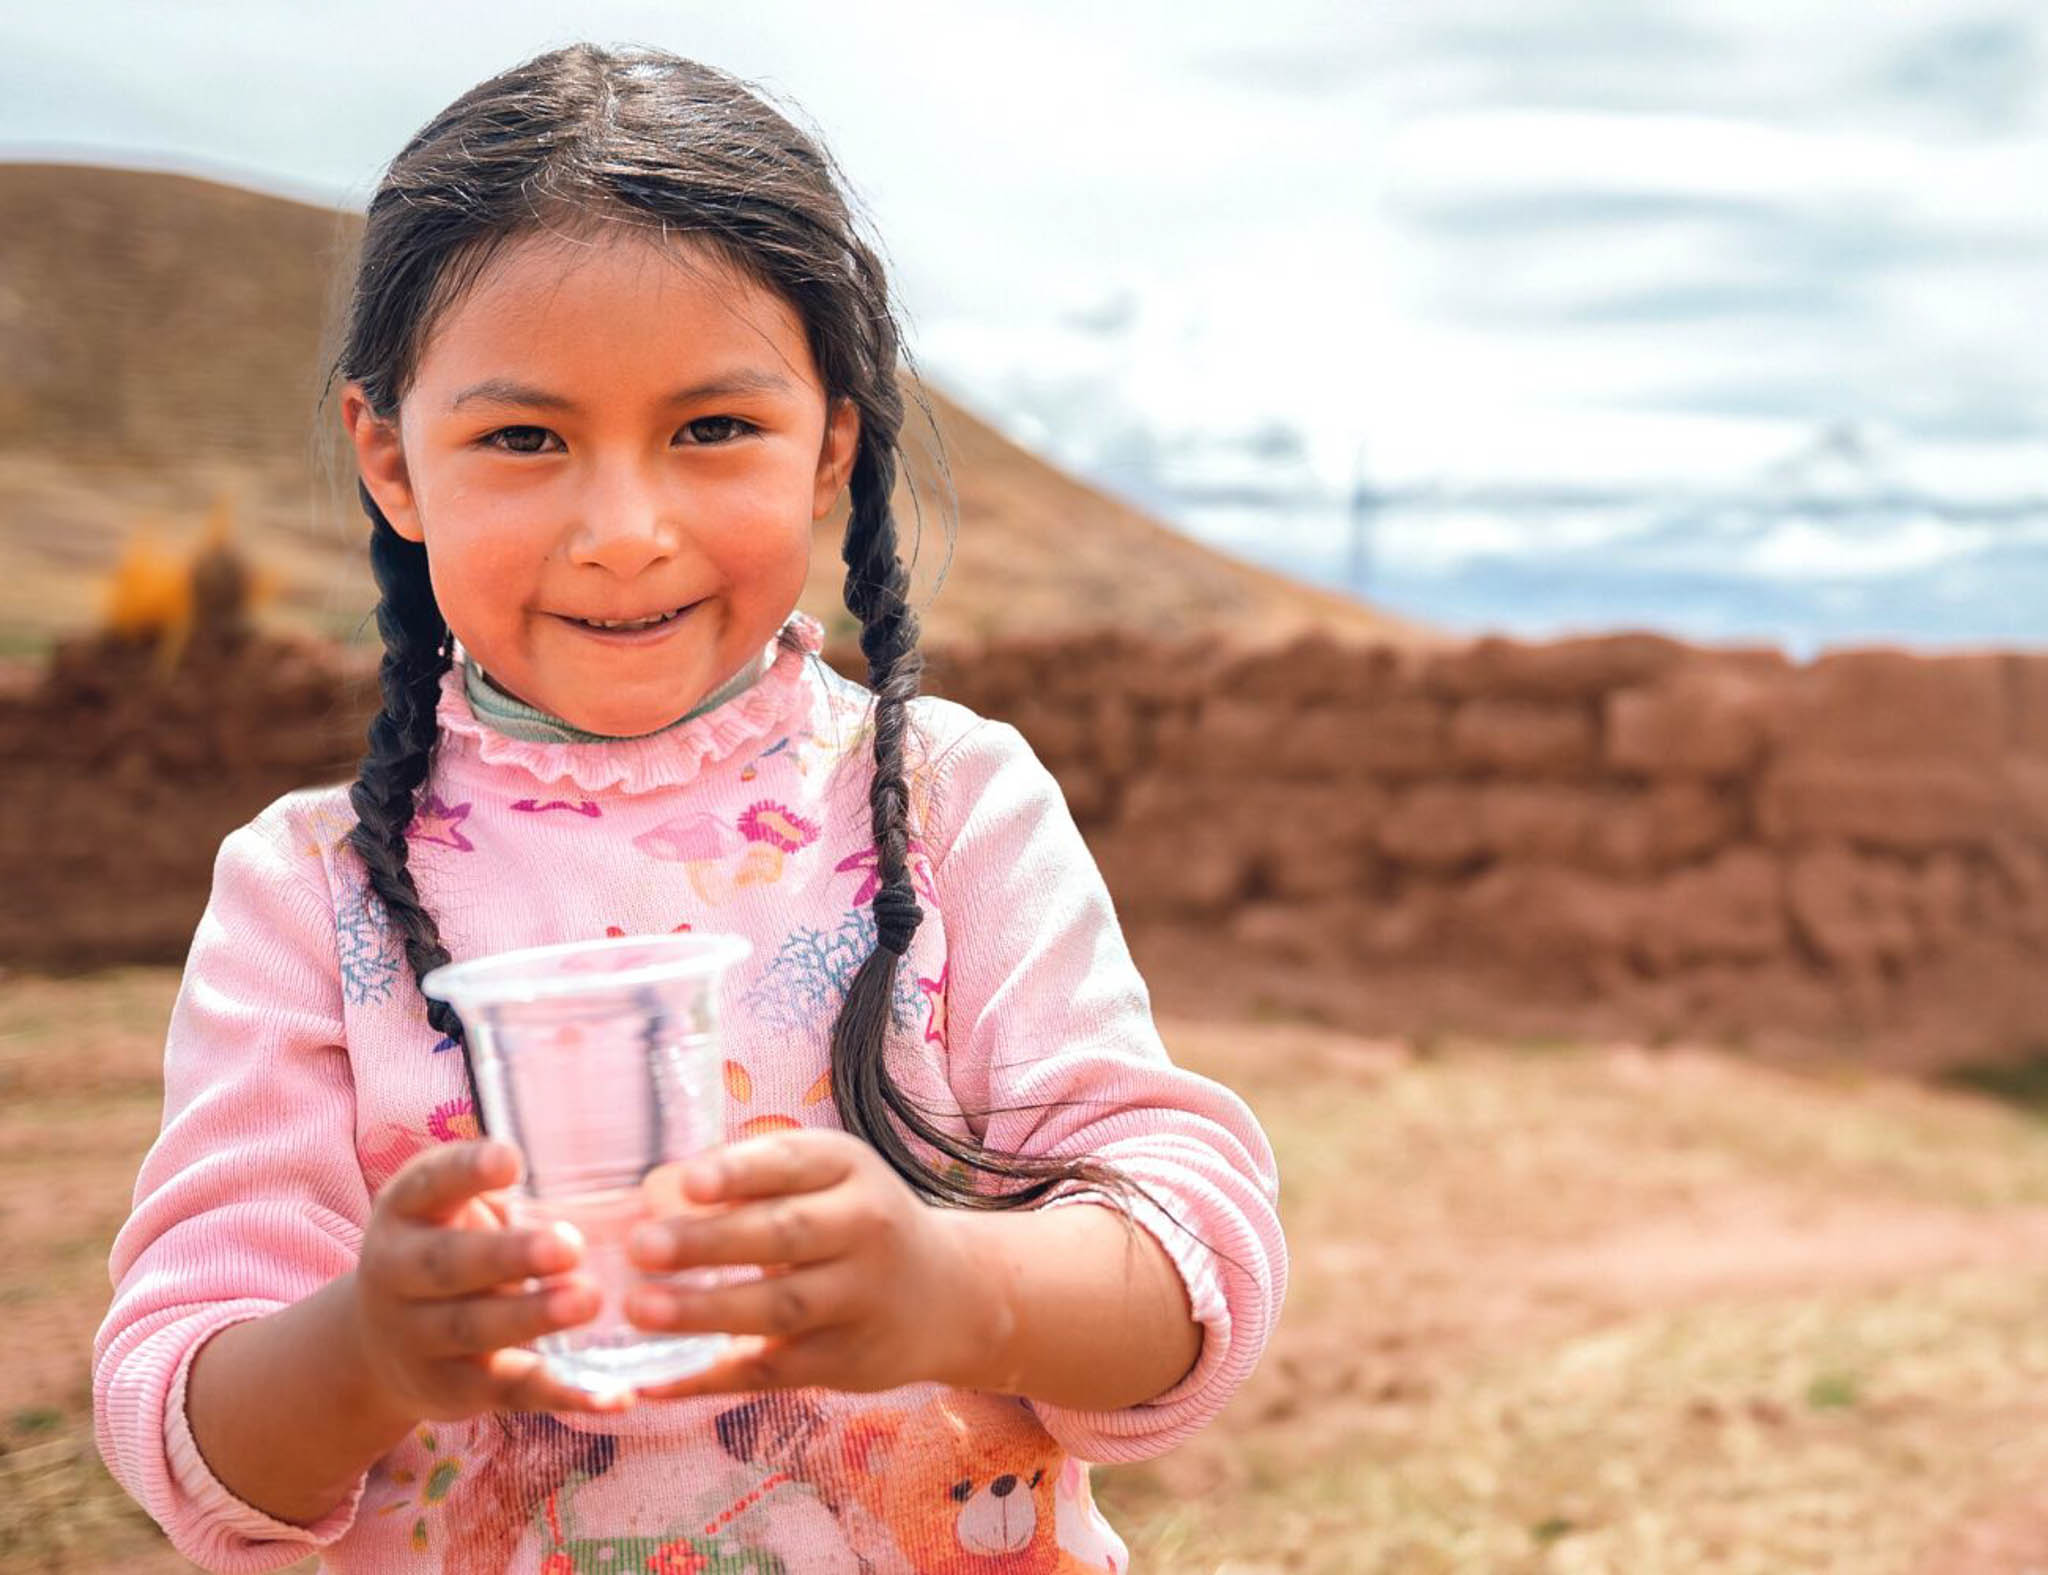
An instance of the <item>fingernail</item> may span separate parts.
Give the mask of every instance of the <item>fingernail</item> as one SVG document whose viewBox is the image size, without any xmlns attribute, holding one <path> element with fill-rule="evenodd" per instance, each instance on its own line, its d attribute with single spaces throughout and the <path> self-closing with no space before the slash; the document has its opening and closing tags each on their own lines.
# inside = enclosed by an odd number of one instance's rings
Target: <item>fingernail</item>
<svg viewBox="0 0 2048 1575">
<path fill-rule="evenodd" d="M 632 1255 L 640 1259 L 658 1264 L 665 1263 L 669 1255 L 670 1241 L 668 1233 L 659 1226 L 649 1223 L 643 1223 L 635 1228 L 630 1237 L 629 1248 Z"/>
<path fill-rule="evenodd" d="M 686 1189 L 706 1197 L 714 1196 L 720 1189 L 722 1182 L 722 1167 L 717 1160 L 707 1157 L 698 1157 L 687 1162 L 683 1170 L 682 1179 Z"/>
<path fill-rule="evenodd" d="M 554 1321 L 566 1323 L 581 1322 L 595 1315 L 598 1301 L 595 1291 L 587 1285 L 572 1285 L 559 1288 L 550 1294 L 546 1303 L 547 1314 Z"/>
<path fill-rule="evenodd" d="M 558 1220 L 535 1238 L 532 1250 L 532 1262 L 538 1271 L 545 1274 L 561 1272 L 573 1266 L 582 1257 L 583 1239 L 574 1226 Z"/>
<path fill-rule="evenodd" d="M 627 1311 L 630 1319 L 647 1324 L 663 1323 L 674 1319 L 681 1309 L 681 1300 L 673 1291 L 657 1286 L 638 1286 L 629 1291 L 627 1299 Z"/>
</svg>

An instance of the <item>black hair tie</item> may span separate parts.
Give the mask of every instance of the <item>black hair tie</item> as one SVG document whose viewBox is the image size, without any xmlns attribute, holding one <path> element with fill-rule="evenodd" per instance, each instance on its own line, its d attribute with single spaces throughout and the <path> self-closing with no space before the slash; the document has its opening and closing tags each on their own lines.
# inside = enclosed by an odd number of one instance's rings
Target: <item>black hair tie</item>
<svg viewBox="0 0 2048 1575">
<path fill-rule="evenodd" d="M 924 914 L 909 880 L 899 880 L 882 886 L 874 898 L 873 904 L 880 947 L 900 957 L 905 955 Z"/>
</svg>

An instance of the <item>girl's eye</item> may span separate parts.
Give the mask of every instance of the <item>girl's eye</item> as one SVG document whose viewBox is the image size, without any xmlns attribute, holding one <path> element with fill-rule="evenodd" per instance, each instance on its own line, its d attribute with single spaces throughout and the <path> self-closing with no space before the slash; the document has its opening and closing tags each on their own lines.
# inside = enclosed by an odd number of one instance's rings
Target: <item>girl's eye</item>
<svg viewBox="0 0 2048 1575">
<path fill-rule="evenodd" d="M 529 437 L 545 438 L 552 435 L 547 429 L 531 426 L 512 426 L 488 433 L 482 441 L 489 446 L 498 447 L 509 453 L 522 454 L 535 454 L 543 451 L 539 448 L 524 446 L 524 440 Z M 499 440 L 513 438 L 520 440 L 509 444 Z"/>
<path fill-rule="evenodd" d="M 757 429 L 743 419 L 727 416 L 711 416 L 691 421 L 682 429 L 693 434 L 693 446 L 722 446 Z M 534 426 L 511 426 L 488 433 L 481 442 L 512 454 L 533 455 L 546 451 L 541 444 L 553 434 L 547 429 Z"/>
<path fill-rule="evenodd" d="M 695 433 L 702 428 L 715 428 L 715 435 L 705 437 L 700 433 L 698 439 L 700 443 L 713 446 L 730 441 L 753 429 L 750 424 L 738 418 L 726 416 L 712 416 L 698 419 L 687 424 L 686 429 Z"/>
</svg>

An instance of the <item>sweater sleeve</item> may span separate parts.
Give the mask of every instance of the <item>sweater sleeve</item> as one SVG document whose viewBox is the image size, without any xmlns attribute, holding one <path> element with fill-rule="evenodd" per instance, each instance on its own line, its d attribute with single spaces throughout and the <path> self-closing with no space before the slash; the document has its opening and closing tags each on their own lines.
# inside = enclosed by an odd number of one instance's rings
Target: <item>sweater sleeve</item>
<svg viewBox="0 0 2048 1575">
<path fill-rule="evenodd" d="M 1248 1106 L 1220 1083 L 1173 1065 L 1154 1024 L 1147 987 L 1132 960 L 1103 880 L 1053 777 L 1013 726 L 986 720 L 944 754 L 938 778 L 939 841 L 933 877 L 947 937 L 947 1040 L 952 1088 L 985 1142 L 1004 1151 L 1108 1160 L 1145 1188 L 1135 1216 L 1162 1243 L 1180 1272 L 1203 1338 L 1191 1373 L 1152 1401 L 1113 1412 L 1086 1412 L 1032 1402 L 1045 1427 L 1072 1455 L 1098 1463 L 1129 1462 L 1162 1454 L 1210 1422 L 1253 1369 L 1276 1321 L 1288 1277 L 1273 1151 Z M 1102 1200 L 1097 1192 L 1079 1188 L 1055 1195 L 1047 1207 Z"/>
<path fill-rule="evenodd" d="M 163 1128 L 140 1168 L 132 1212 L 111 1249 L 112 1303 L 95 1341 L 93 1372 L 97 1442 L 111 1473 L 161 1525 L 181 1554 L 212 1571 L 278 1570 L 339 1539 L 352 1522 L 362 1487 L 311 1527 L 278 1521 L 235 1498 L 208 1468 L 185 1421 L 185 1383 L 193 1358 L 206 1340 L 234 1322 L 261 1316 L 304 1298 L 355 1263 L 370 1206 L 355 1148 L 353 1081 L 346 1051 L 331 902 L 292 861 L 286 817 L 274 809 L 226 838 L 215 861 L 212 892 L 191 946 L 166 1038 Z"/>
</svg>

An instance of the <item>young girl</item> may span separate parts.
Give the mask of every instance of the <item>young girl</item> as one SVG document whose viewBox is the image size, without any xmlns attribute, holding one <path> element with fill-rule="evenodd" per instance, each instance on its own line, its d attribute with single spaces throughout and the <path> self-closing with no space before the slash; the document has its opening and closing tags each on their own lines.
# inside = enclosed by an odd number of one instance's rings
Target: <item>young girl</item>
<svg viewBox="0 0 2048 1575">
<path fill-rule="evenodd" d="M 332 1571 L 1124 1572 L 1126 1551 L 1091 1502 L 1086 1464 L 1154 1457 L 1208 1422 L 1253 1368 L 1274 1323 L 1286 1280 L 1272 1151 L 1241 1100 L 1168 1061 L 1100 878 L 1050 775 L 1013 729 L 916 693 L 918 658 L 890 504 L 901 419 L 897 333 L 880 263 L 856 233 L 827 155 L 733 79 L 663 53 L 574 47 L 542 56 L 463 95 L 402 150 L 372 201 L 339 373 L 380 595 L 383 706 L 355 783 L 288 795 L 224 841 L 168 1035 L 164 1124 L 111 1257 L 116 1294 L 94 1352 L 98 1439 L 109 1466 L 190 1558 L 213 1570 L 276 1570 L 318 1550 Z M 594 1315 L 574 1235 L 511 1228 L 493 1199 L 518 1177 L 517 1152 L 478 1137 L 457 1019 L 417 983 L 446 960 L 574 939 L 695 929 L 743 934 L 753 952 L 727 984 L 729 1143 L 684 1171 L 682 1207 L 641 1228 L 630 1317 L 648 1330 L 734 1332 L 734 1354 L 691 1380 L 601 1400 L 551 1381 L 525 1343 Z M 813 528 L 850 484 L 845 601 L 860 620 L 870 687 L 839 680 L 817 658 L 822 630 L 796 610 Z M 759 1277 L 687 1294 L 665 1272 L 700 1264 L 760 1264 Z"/>
</svg>

